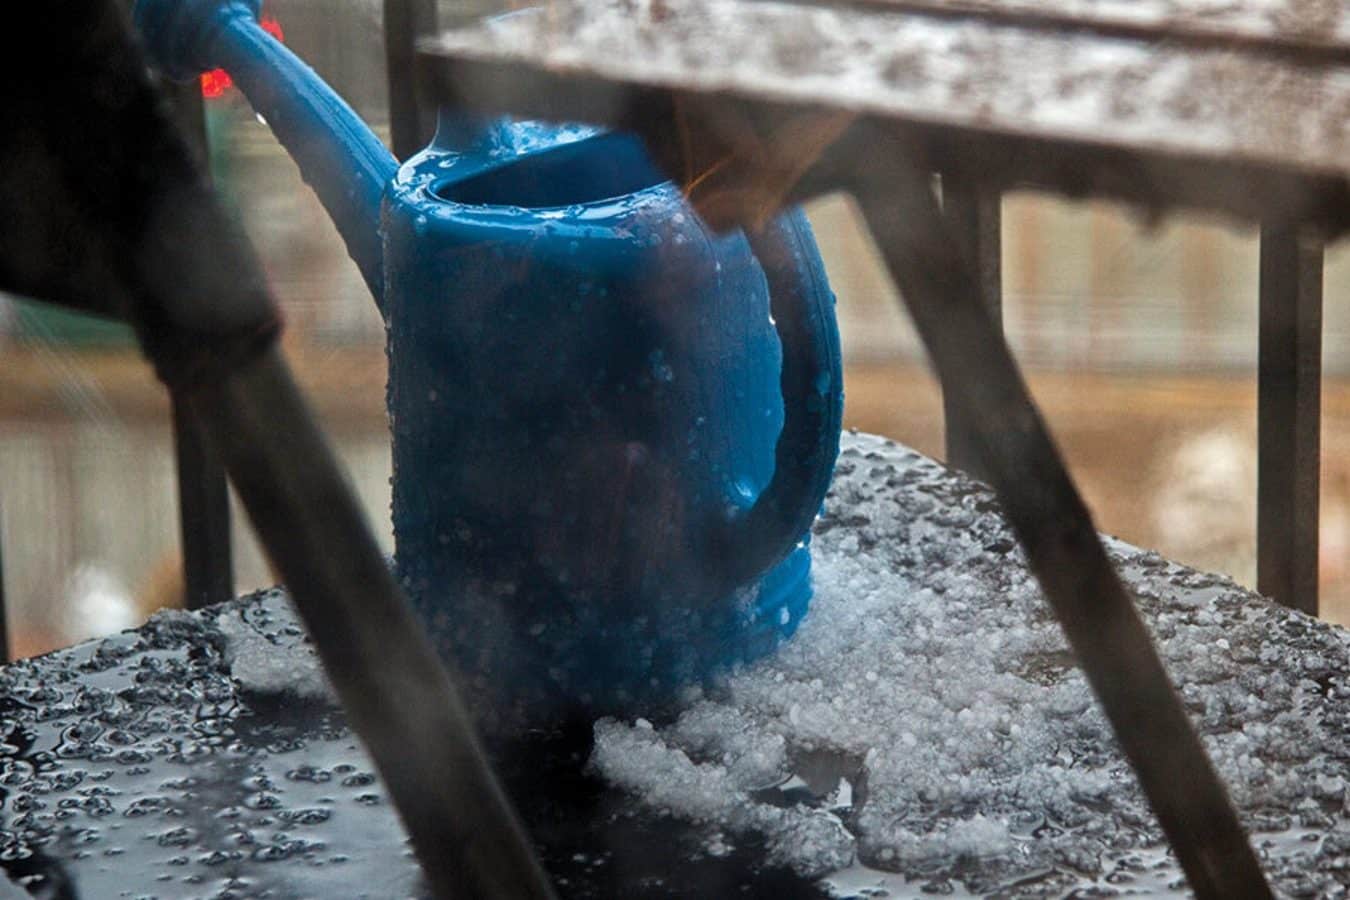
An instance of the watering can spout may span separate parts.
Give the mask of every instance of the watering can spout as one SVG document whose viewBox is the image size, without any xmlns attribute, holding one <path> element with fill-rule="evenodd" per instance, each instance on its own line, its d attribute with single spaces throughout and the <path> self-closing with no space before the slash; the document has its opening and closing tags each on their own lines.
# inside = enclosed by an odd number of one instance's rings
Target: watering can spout
<svg viewBox="0 0 1350 900">
<path fill-rule="evenodd" d="M 327 210 L 383 313 L 384 291 L 380 213 L 384 191 L 399 166 L 394 157 L 356 113 L 304 63 L 258 24 L 257 17 L 262 0 L 137 0 L 134 16 L 151 58 L 168 76 L 187 80 L 217 66 L 226 70 L 291 155 Z"/>
</svg>

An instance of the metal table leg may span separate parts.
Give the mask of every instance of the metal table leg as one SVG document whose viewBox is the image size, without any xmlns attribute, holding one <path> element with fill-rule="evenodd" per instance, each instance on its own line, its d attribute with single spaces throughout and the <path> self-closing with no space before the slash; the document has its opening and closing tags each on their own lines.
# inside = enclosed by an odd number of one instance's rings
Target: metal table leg
<svg viewBox="0 0 1350 900">
<path fill-rule="evenodd" d="M 12 661 L 12 654 L 8 623 L 8 613 L 6 600 L 3 557 L 3 517 L 0 515 L 0 665 Z"/>
<path fill-rule="evenodd" d="M 197 609 L 233 598 L 234 588 L 228 486 L 226 473 L 215 451 L 207 442 L 183 397 L 171 393 L 171 409 L 178 490 L 180 543 L 183 564 L 184 604 L 189 609 Z M 194 79 L 183 83 L 164 82 L 158 86 L 168 97 L 173 116 L 197 164 L 205 169 L 209 162 L 209 149 L 200 83 Z"/>
<path fill-rule="evenodd" d="M 1257 590 L 1281 603 L 1315 616 L 1318 612 L 1318 545 L 1323 252 L 1320 240 L 1291 226 L 1264 226 L 1260 237 L 1260 334 L 1259 338 Z"/>
<path fill-rule="evenodd" d="M 1124 587 L 1112 567 L 1086 509 L 1030 397 L 1013 358 L 985 309 L 976 275 L 967 264 L 940 211 L 923 170 L 906 159 L 906 148 L 879 131 L 856 128 L 851 140 L 832 149 L 831 172 L 848 179 L 951 401 L 967 409 L 973 426 L 971 447 L 990 480 L 1039 580 L 1195 892 L 1201 898 L 1268 898 L 1271 893 L 1221 782 L 1213 770 Z"/>
<path fill-rule="evenodd" d="M 1001 194 L 977 187 L 952 174 L 944 174 L 942 180 L 943 212 L 955 237 L 978 273 L 984 303 L 996 331 L 1002 336 Z M 969 419 L 969 411 L 943 391 L 946 458 L 947 464 L 987 481 L 989 476 L 982 470 L 974 445 L 975 424 Z"/>
<path fill-rule="evenodd" d="M 180 517 L 180 532 L 184 574 L 184 598 L 187 609 L 197 609 L 232 598 L 234 594 L 229 501 L 226 472 L 214 448 L 207 440 L 186 401 L 176 393 L 172 397 L 172 408 Z"/>
<path fill-rule="evenodd" d="M 434 123 L 419 100 L 416 84 L 414 64 L 414 45 L 417 35 L 431 33 L 436 20 L 435 0 L 384 0 L 383 7 L 391 137 L 394 154 L 400 160 L 406 159 L 427 144 Z"/>
</svg>

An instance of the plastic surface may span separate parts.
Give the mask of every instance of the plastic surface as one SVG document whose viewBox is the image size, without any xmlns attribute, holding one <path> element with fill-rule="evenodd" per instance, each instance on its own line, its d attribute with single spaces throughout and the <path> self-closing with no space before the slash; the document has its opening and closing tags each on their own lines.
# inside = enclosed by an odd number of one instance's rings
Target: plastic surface
<svg viewBox="0 0 1350 900">
<path fill-rule="evenodd" d="M 711 234 L 634 138 L 583 126 L 478 120 L 443 112 L 435 141 L 401 168 L 355 115 L 299 61 L 256 25 L 248 8 L 228 2 L 212 15 L 217 27 L 194 26 L 163 10 L 167 0 L 140 0 L 138 21 L 169 22 L 198 36 L 198 47 L 159 35 L 151 46 L 177 48 L 177 64 L 224 65 L 297 160 L 337 223 L 387 317 L 390 355 L 389 405 L 394 439 L 393 511 L 399 573 L 443 650 L 458 660 L 494 715 L 527 720 L 662 701 L 711 672 L 770 650 L 796 628 L 811 595 L 805 535 L 824 495 L 838 445 L 841 383 L 833 301 L 804 216 L 789 213 L 754 240 L 772 264 L 767 275 L 743 233 Z"/>
</svg>

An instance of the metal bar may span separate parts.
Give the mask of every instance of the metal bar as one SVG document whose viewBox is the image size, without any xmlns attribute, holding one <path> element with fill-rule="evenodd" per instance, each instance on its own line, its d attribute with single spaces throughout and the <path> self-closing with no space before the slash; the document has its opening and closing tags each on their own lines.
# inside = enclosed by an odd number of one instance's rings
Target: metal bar
<svg viewBox="0 0 1350 900">
<path fill-rule="evenodd" d="M 175 121 L 181 133 L 186 140 L 196 162 L 202 168 L 208 170 L 209 154 L 209 144 L 206 128 L 204 103 L 201 91 L 201 84 L 197 78 L 183 83 L 164 82 L 159 86 L 168 96 Z"/>
<path fill-rule="evenodd" d="M 9 663 L 12 659 L 12 649 L 9 632 L 9 625 L 4 573 L 3 556 L 3 516 L 0 514 L 0 663 Z"/>
<path fill-rule="evenodd" d="M 191 406 L 220 452 L 271 560 L 279 569 L 353 726 L 376 761 L 437 897 L 552 898 L 552 888 L 476 739 L 466 707 L 395 582 L 360 508 L 276 349 L 191 396 Z"/>
<path fill-rule="evenodd" d="M 944 174 L 942 180 L 943 213 L 967 259 L 978 274 L 983 302 L 996 333 L 1003 337 L 1001 257 L 1001 194 L 978 186 L 951 174 Z M 969 408 L 959 403 L 948 392 L 943 392 L 946 463 L 985 481 L 990 479 L 982 468 L 974 444 L 977 424 L 971 421 Z"/>
<path fill-rule="evenodd" d="M 856 126 L 848 141 L 831 149 L 830 172 L 853 179 L 851 188 L 882 251 L 947 393 L 967 408 L 976 427 L 973 445 L 1047 598 L 1055 612 L 1198 898 L 1268 898 L 1272 896 L 1223 786 L 1213 770 L 1129 596 L 1110 563 L 1089 515 L 1025 386 L 1015 362 L 984 308 L 977 276 L 966 263 L 941 214 L 923 169 L 909 162 L 907 148 L 880 130 Z"/>
<path fill-rule="evenodd" d="M 402 161 L 424 147 L 430 138 L 434 124 L 424 105 L 420 102 L 415 75 L 415 43 L 418 37 L 429 33 L 434 29 L 436 18 L 435 0 L 384 0 L 384 32 L 388 82 L 391 137 L 395 156 Z"/>
<path fill-rule="evenodd" d="M 184 399 L 175 392 L 171 397 L 180 519 L 180 535 L 183 560 L 185 605 L 189 609 L 197 609 L 230 599 L 234 594 L 229 498 L 225 469 Z"/>
<path fill-rule="evenodd" d="M 1288 606 L 1316 616 L 1318 612 L 1319 495 L 1323 250 L 1318 238 L 1294 226 L 1263 226 L 1260 247 L 1260 332 L 1259 336 L 1257 590 Z"/>
<path fill-rule="evenodd" d="M 170 397 L 178 490 L 180 542 L 183 566 L 184 604 L 189 609 L 197 609 L 230 599 L 234 596 L 233 561 L 228 488 L 226 473 L 215 451 L 209 444 L 183 398 L 175 392 Z M 206 169 L 209 161 L 209 146 L 205 123 L 204 106 L 199 80 L 193 79 L 184 83 L 164 83 L 160 86 L 168 95 L 176 123 L 198 165 Z"/>
</svg>

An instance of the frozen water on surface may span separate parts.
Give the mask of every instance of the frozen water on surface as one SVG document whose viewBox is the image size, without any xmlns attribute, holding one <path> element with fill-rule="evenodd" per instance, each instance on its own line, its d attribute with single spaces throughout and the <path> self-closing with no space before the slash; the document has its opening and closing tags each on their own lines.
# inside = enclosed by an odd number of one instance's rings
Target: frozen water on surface
<svg viewBox="0 0 1350 900">
<path fill-rule="evenodd" d="M 140 629 L 0 668 L 0 866 L 37 896 L 66 896 L 55 887 L 67 879 L 82 898 L 141 897 L 176 898 L 421 897 L 421 875 L 369 757 L 313 683 L 305 638 L 280 591 L 270 591 L 194 613 L 162 611 Z M 280 669 L 289 667 L 292 679 L 310 688 L 280 690 Z"/>
<path fill-rule="evenodd" d="M 649 806 L 707 822 L 728 843 L 749 832 L 763 832 L 770 856 L 814 877 L 827 876 L 839 896 L 860 896 L 889 872 L 891 897 L 951 889 L 1003 896 L 1059 896 L 1072 889 L 1155 894 L 1181 891 L 1180 873 L 1164 848 L 1158 828 L 988 491 L 903 447 L 871 436 L 846 436 L 832 493 L 814 539 L 816 597 L 798 635 L 774 656 L 710 687 L 670 723 L 600 721 L 592 765 Z M 1107 549 L 1135 591 L 1163 658 L 1280 891 L 1302 896 L 1342 895 L 1350 883 L 1350 818 L 1346 813 L 1346 760 L 1350 758 L 1350 641 L 1344 631 L 1267 602 L 1223 578 L 1191 570 L 1111 539 Z"/>
<path fill-rule="evenodd" d="M 338 704 L 335 693 L 322 668 L 315 650 L 288 606 L 284 594 L 279 591 L 266 592 L 255 604 L 228 607 L 216 617 L 215 623 L 227 640 L 225 655 L 232 676 L 243 691 L 266 695 L 288 695 L 298 700 Z"/>
</svg>

